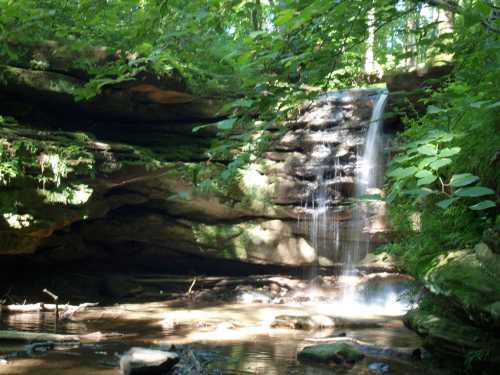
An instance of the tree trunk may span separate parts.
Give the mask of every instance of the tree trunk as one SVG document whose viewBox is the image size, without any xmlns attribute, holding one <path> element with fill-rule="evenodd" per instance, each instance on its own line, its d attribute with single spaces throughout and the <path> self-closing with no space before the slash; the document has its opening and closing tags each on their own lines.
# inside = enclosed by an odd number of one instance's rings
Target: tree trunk
<svg viewBox="0 0 500 375">
<path fill-rule="evenodd" d="M 367 24 L 368 30 L 367 47 L 365 57 L 365 72 L 369 75 L 376 73 L 375 64 L 374 52 L 375 32 L 375 8 L 371 8 L 368 13 Z"/>
</svg>

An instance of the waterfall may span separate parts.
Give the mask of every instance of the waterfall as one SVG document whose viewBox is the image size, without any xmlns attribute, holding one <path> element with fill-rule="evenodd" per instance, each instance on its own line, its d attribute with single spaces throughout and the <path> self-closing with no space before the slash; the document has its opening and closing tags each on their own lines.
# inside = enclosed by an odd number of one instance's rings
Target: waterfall
<svg viewBox="0 0 500 375">
<path fill-rule="evenodd" d="M 383 121 L 383 114 L 388 96 L 387 92 L 383 91 L 376 100 L 369 123 L 368 130 L 363 147 L 363 152 L 357 158 L 355 177 L 355 198 L 359 199 L 367 195 L 380 193 L 383 183 L 384 161 L 382 160 L 383 150 L 381 129 Z M 352 273 L 355 263 L 362 259 L 370 251 L 371 243 L 371 229 L 372 224 L 371 219 L 372 215 L 380 214 L 380 204 L 368 202 L 358 201 L 353 209 L 351 232 L 349 236 L 351 243 L 344 266 L 344 274 Z"/>
<path fill-rule="evenodd" d="M 380 201 L 369 201 L 361 197 L 381 193 L 385 160 L 383 156 L 383 136 L 382 132 L 383 114 L 388 95 L 387 91 L 373 90 L 349 90 L 320 96 L 297 122 L 302 128 L 298 133 L 303 141 L 301 151 L 304 156 L 300 163 L 300 175 L 305 186 L 303 210 L 307 216 L 306 226 L 302 228 L 307 234 L 311 245 L 316 251 L 318 262 L 311 267 L 309 278 L 315 277 L 319 266 L 330 261 L 329 265 L 342 265 L 342 273 L 337 281 L 341 291 L 333 300 L 318 302 L 323 305 L 326 311 L 349 316 L 368 311 L 373 314 L 400 314 L 407 309 L 408 304 L 398 300 L 398 285 L 385 285 L 383 291 L 373 291 L 361 282 L 355 266 L 377 243 L 377 232 L 384 232 L 384 204 Z M 321 294 L 317 285 L 311 285 L 309 292 L 312 301 Z"/>
<path fill-rule="evenodd" d="M 383 175 L 383 167 L 381 157 L 382 152 L 381 133 L 381 128 L 383 117 L 384 108 L 388 97 L 388 93 L 384 91 L 379 96 L 374 107 L 370 121 L 367 135 L 365 141 L 363 155 L 361 159 L 360 171 L 357 172 L 356 181 L 357 196 L 359 197 L 370 193 L 370 189 L 381 187 Z"/>
<path fill-rule="evenodd" d="M 343 293 L 339 303 L 346 311 L 355 311 L 366 307 L 362 297 L 358 294 L 356 285 L 359 279 L 355 276 L 355 264 L 370 252 L 371 244 L 372 215 L 378 215 L 382 214 L 383 207 L 377 202 L 357 201 L 353 209 L 351 232 L 349 236 L 351 243 L 339 282 L 344 285 Z M 383 114 L 388 95 L 385 91 L 377 97 L 369 123 L 368 131 L 363 146 L 362 155 L 358 154 L 355 176 L 355 198 L 359 199 L 367 195 L 379 193 L 383 183 L 384 161 L 382 157 L 383 149 L 381 129 L 383 121 Z M 394 300 L 390 304 L 396 306 L 400 309 L 399 305 Z"/>
</svg>

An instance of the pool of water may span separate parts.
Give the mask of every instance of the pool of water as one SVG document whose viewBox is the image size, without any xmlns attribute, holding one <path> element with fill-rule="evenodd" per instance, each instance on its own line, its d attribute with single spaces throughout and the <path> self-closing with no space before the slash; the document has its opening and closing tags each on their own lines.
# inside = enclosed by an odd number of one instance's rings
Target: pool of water
<svg viewBox="0 0 500 375">
<path fill-rule="evenodd" d="M 392 288 L 390 292 L 384 291 L 389 299 L 373 298 L 364 306 L 359 295 L 349 302 L 344 292 L 331 301 L 311 299 L 303 303 L 284 304 L 215 302 L 211 304 L 175 303 L 166 301 L 133 303 L 93 308 L 77 316 L 78 320 L 58 325 L 58 333 L 82 334 L 96 331 L 121 333 L 125 335 L 97 343 L 89 343 L 71 348 L 64 347 L 42 353 L 28 355 L 23 344 L 5 344 L 0 342 L 0 356 L 7 359 L 8 365 L 0 365 L 0 374 L 65 375 L 95 374 L 100 375 L 119 374 L 118 364 L 119 356 L 132 347 L 166 348 L 170 345 L 189 345 L 208 367 L 230 375 L 255 374 L 283 375 L 288 374 L 339 374 L 378 374 L 368 366 L 375 362 L 382 362 L 390 365 L 390 374 L 403 375 L 439 375 L 445 373 L 426 361 L 415 361 L 391 358 L 366 356 L 363 360 L 351 367 L 336 366 L 332 367 L 304 364 L 297 361 L 297 353 L 305 346 L 319 343 L 328 338 L 342 333 L 349 337 L 380 346 L 404 350 L 420 348 L 423 344 L 417 335 L 404 327 L 401 318 L 402 311 L 393 310 L 391 314 L 383 315 L 384 308 L 393 303 Z M 286 328 L 270 328 L 269 322 L 278 315 L 310 315 L 319 313 L 334 316 L 347 316 L 362 321 L 377 323 L 368 328 L 340 329 L 305 331 Z M 45 332 L 55 332 L 54 313 L 31 313 L 27 314 L 4 314 L 0 316 L 0 329 Z"/>
</svg>

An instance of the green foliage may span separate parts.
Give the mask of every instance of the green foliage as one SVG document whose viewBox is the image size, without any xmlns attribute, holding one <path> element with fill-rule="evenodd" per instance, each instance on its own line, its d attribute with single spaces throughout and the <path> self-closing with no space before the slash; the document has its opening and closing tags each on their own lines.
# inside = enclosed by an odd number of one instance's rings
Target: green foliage
<svg viewBox="0 0 500 375">
<path fill-rule="evenodd" d="M 406 119 L 406 129 L 399 139 L 400 150 L 391 163 L 387 176 L 387 196 L 390 220 L 393 228 L 392 241 L 385 249 L 401 257 L 407 270 L 417 276 L 422 276 L 431 266 L 433 259 L 452 250 L 470 248 L 480 241 L 483 231 L 494 225 L 497 215 L 498 192 L 500 184 L 500 174 L 497 158 L 500 142 L 498 135 L 498 109 L 500 78 L 500 44 L 498 35 L 484 28 L 479 21 L 483 18 L 477 14 L 479 3 L 472 3 L 455 20 L 454 40 L 446 48 L 453 51 L 455 70 L 445 86 L 439 90 L 429 91 L 430 97 L 424 100 L 428 110 L 424 115 Z M 475 23 L 469 18 L 477 16 Z"/>
</svg>

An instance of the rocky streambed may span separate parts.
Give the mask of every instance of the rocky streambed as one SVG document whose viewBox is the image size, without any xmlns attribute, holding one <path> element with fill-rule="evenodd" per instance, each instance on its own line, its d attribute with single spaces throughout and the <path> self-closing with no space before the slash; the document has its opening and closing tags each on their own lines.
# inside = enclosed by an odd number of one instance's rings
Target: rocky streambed
<svg viewBox="0 0 500 375">
<path fill-rule="evenodd" d="M 34 351 L 32 342 L 0 341 L 0 374 L 119 374 L 124 354 L 135 348 L 173 352 L 179 360 L 170 373 L 185 374 L 325 374 L 334 372 L 340 374 L 374 374 L 388 372 L 394 374 L 441 374 L 440 370 L 430 370 L 431 363 L 418 336 L 404 327 L 401 317 L 410 301 L 397 299 L 411 282 L 407 277 L 384 273 L 345 278 L 322 275 L 311 281 L 283 275 L 236 277 L 197 277 L 174 292 L 172 283 L 163 282 L 163 289 L 159 289 L 160 279 L 181 279 L 171 275 L 139 275 L 133 278 L 138 283 L 142 280 L 143 292 L 121 298 L 101 306 L 90 307 L 74 315 L 70 320 L 59 322 L 58 334 L 82 335 L 92 332 L 103 332 L 102 340 L 83 340 L 73 345 L 41 345 Z M 1 317 L 1 330 L 54 332 L 54 312 L 3 313 Z M 333 350 L 333 357 L 322 358 L 300 354 L 307 347 L 306 352 L 317 346 Z M 152 298 L 151 293 L 154 288 L 165 296 Z M 345 347 L 358 355 L 344 357 Z"/>
</svg>

